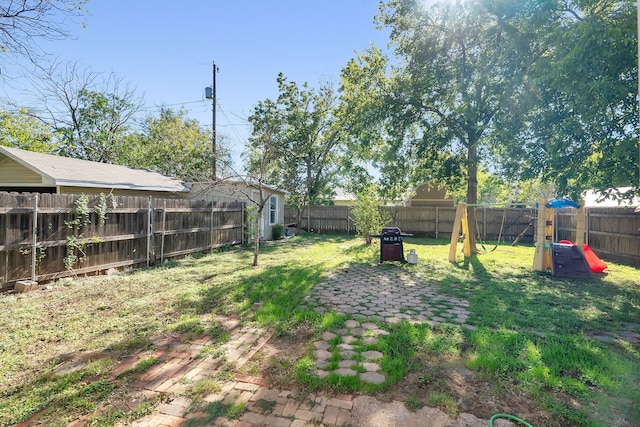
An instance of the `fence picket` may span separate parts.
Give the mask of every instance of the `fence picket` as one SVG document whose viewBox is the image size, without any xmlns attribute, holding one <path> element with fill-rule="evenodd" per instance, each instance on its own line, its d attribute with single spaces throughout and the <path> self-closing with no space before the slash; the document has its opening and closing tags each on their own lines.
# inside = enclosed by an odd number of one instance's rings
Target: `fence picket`
<svg viewBox="0 0 640 427">
<path fill-rule="evenodd" d="M 146 197 L 119 196 L 115 198 L 118 207 L 108 209 L 106 223 L 100 224 L 94 210 L 98 202 L 98 196 L 89 196 L 90 222 L 75 238 L 78 244 L 83 246 L 86 256 L 70 270 L 66 270 L 64 260 L 68 253 L 68 237 L 73 235 L 75 227 L 67 226 L 74 218 L 74 204 L 79 195 L 40 194 L 35 206 L 35 194 L 0 193 L 0 290 L 11 288 L 16 281 L 31 278 L 40 281 L 81 274 L 89 274 L 113 268 L 153 264 L 156 260 L 156 254 L 161 254 L 161 259 L 207 250 L 217 247 L 241 243 L 244 232 L 244 204 L 236 202 L 209 202 L 169 199 L 150 199 Z M 162 224 L 162 230 L 155 230 L 155 223 Z"/>
</svg>

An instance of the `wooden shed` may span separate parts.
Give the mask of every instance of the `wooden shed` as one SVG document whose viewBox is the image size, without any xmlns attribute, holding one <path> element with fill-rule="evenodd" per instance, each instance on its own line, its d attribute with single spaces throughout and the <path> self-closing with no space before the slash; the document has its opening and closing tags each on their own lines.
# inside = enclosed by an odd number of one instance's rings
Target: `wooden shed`
<svg viewBox="0 0 640 427">
<path fill-rule="evenodd" d="M 111 193 L 118 196 L 149 196 L 167 198 L 188 198 L 189 188 L 181 181 L 152 171 L 47 154 L 33 152 L 10 147 L 0 146 L 0 191 L 63 194 L 79 194 L 94 195 L 102 193 Z"/>
</svg>

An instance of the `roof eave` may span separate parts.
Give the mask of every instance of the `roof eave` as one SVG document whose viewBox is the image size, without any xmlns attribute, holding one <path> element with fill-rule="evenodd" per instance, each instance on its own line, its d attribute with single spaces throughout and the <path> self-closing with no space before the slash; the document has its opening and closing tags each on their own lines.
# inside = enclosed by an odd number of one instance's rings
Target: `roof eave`
<svg viewBox="0 0 640 427">
<path fill-rule="evenodd" d="M 190 190 L 187 186 L 177 187 L 155 186 L 139 185 L 131 184 L 113 183 L 91 182 L 67 180 L 56 180 L 54 185 L 61 186 L 69 186 L 93 188 L 107 188 L 131 190 L 149 191 L 172 192 L 188 193 Z"/>
</svg>

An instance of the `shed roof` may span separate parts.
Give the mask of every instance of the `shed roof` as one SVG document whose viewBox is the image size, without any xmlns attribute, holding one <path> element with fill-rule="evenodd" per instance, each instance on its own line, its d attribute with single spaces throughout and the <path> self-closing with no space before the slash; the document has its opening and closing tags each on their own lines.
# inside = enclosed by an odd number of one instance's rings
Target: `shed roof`
<svg viewBox="0 0 640 427">
<path fill-rule="evenodd" d="M 181 181 L 156 172 L 123 166 L 77 159 L 48 154 L 39 153 L 10 147 L 0 146 L 0 152 L 24 167 L 42 176 L 44 185 L 88 187 L 174 192 L 188 192 L 189 188 Z"/>
</svg>

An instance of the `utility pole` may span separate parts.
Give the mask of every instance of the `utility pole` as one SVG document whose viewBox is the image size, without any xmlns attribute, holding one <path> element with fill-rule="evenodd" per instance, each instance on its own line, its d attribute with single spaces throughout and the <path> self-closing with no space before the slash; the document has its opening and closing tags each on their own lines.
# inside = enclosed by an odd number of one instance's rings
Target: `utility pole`
<svg viewBox="0 0 640 427">
<path fill-rule="evenodd" d="M 213 61 L 213 77 L 212 86 L 205 88 L 205 94 L 207 99 L 212 99 L 212 181 L 215 181 L 217 178 L 216 161 L 217 157 L 216 136 L 216 74 L 219 70 Z"/>
</svg>

